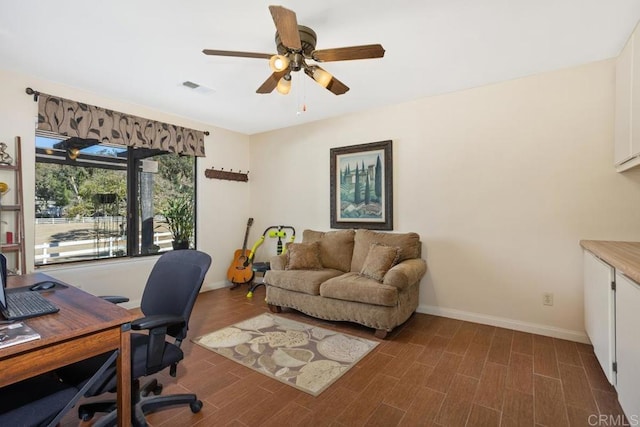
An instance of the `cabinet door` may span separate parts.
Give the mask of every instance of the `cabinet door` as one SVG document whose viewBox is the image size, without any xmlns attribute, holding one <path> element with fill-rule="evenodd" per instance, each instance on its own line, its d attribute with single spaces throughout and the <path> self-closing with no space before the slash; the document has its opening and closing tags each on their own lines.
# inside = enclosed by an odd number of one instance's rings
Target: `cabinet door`
<svg viewBox="0 0 640 427">
<path fill-rule="evenodd" d="M 616 64 L 616 85 L 615 108 L 615 136 L 614 161 L 617 166 L 632 158 L 632 144 L 631 140 L 632 136 L 632 77 L 634 61 L 634 39 L 632 36 L 617 59 Z M 640 48 L 638 52 L 640 55 Z"/>
<path fill-rule="evenodd" d="M 615 334 L 614 293 L 612 287 L 615 271 L 612 267 L 589 252 L 584 250 L 584 301 L 585 329 L 594 348 L 594 352 L 601 366 L 609 381 L 614 385 L 616 380 L 613 365 L 615 358 Z"/>
<path fill-rule="evenodd" d="M 640 29 L 637 29 L 632 35 L 630 43 L 632 44 L 632 59 L 633 57 L 631 68 L 631 111 L 630 115 L 631 125 L 631 156 L 637 156 L 640 152 Z"/>
<path fill-rule="evenodd" d="M 637 417 L 640 411 L 640 370 L 637 366 L 640 362 L 640 341 L 638 337 L 638 328 L 640 324 L 640 285 L 620 273 L 616 273 L 616 346 L 617 368 L 617 381 L 616 388 L 618 392 L 618 399 L 625 413 L 629 417 L 633 415 Z"/>
</svg>

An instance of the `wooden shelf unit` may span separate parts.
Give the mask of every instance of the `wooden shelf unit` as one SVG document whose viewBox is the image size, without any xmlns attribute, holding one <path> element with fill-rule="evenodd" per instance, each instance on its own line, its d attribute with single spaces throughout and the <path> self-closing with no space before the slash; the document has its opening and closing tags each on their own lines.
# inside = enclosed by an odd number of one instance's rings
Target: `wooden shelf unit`
<svg viewBox="0 0 640 427">
<path fill-rule="evenodd" d="M 24 220 L 23 199 L 23 188 L 21 162 L 22 153 L 21 150 L 21 139 L 19 136 L 15 138 L 15 157 L 13 165 L 6 165 L 0 164 L 0 172 L 5 171 L 13 172 L 13 185 L 7 193 L 0 198 L 0 252 L 5 253 L 15 253 L 15 258 L 12 269 L 8 264 L 9 270 L 13 270 L 16 274 L 26 274 L 26 265 Z M 3 212 L 9 212 L 14 215 L 12 231 L 7 229 L 8 225 L 3 220 Z M 6 238 L 8 230 L 13 233 L 13 242 L 7 243 Z M 5 204 L 3 199 L 10 197 L 13 192 L 13 203 Z"/>
</svg>

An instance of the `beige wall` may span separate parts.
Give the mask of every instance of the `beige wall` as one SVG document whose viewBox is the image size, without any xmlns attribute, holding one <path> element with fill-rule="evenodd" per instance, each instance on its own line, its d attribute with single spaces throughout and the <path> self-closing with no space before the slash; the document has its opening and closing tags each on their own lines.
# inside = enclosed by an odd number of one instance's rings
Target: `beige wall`
<svg viewBox="0 0 640 427">
<path fill-rule="evenodd" d="M 584 341 L 582 303 L 582 269 L 579 239 L 640 240 L 640 170 L 617 174 L 613 167 L 613 60 L 588 65 L 332 119 L 250 137 L 82 91 L 6 71 L 0 71 L 0 141 L 8 142 L 11 151 L 15 135 L 23 136 L 26 218 L 33 218 L 34 166 L 33 157 L 36 104 L 23 91 L 27 87 L 117 110 L 213 132 L 205 141 L 208 157 L 199 161 L 198 180 L 199 248 L 213 255 L 214 263 L 205 283 L 206 288 L 222 286 L 233 251 L 240 243 L 248 216 L 256 217 L 248 243 L 253 243 L 268 225 L 294 225 L 300 235 L 304 228 L 329 230 L 329 148 L 390 139 L 394 140 L 394 210 L 396 231 L 415 231 L 421 234 L 429 270 L 421 285 L 420 310 Z M 46 272 L 97 293 L 120 293 L 137 300 L 153 258 L 47 269 Z M 205 168 L 210 167 L 251 171 L 249 184 L 203 178 Z M 33 264 L 33 222 L 27 221 L 28 266 Z M 258 252 L 259 260 L 275 253 L 275 241 L 268 239 Z M 554 292 L 556 305 L 548 308 L 542 305 L 542 292 Z"/>
<path fill-rule="evenodd" d="M 21 136 L 23 148 L 23 169 L 26 228 L 27 266 L 33 270 L 34 219 L 34 142 L 37 106 L 32 97 L 25 95 L 25 87 L 31 87 L 39 91 L 139 116 L 211 132 L 205 139 L 206 158 L 199 159 L 197 175 L 198 183 L 198 248 L 213 256 L 213 265 L 204 283 L 205 288 L 225 286 L 226 269 L 243 233 L 249 208 L 249 186 L 245 183 L 205 179 L 204 169 L 211 167 L 239 170 L 249 170 L 249 137 L 244 135 L 167 114 L 157 111 L 23 75 L 0 70 L 0 139 L 9 145 L 8 153 L 13 153 L 15 136 Z M 46 267 L 39 270 L 98 294 L 118 294 L 130 297 L 134 306 L 138 300 L 155 257 L 57 267 Z M 11 178 L 6 175 L 1 175 L 3 181 Z"/>
<path fill-rule="evenodd" d="M 256 218 L 256 230 L 275 224 L 291 224 L 301 232 L 304 228 L 329 230 L 329 148 L 393 139 L 395 231 L 418 231 L 430 270 L 421 284 L 419 310 L 584 341 L 580 239 L 640 240 L 640 171 L 617 174 L 613 166 L 614 61 L 605 61 L 361 113 L 251 137 L 251 212 Z M 542 306 L 542 292 L 554 292 L 554 307 Z"/>
</svg>

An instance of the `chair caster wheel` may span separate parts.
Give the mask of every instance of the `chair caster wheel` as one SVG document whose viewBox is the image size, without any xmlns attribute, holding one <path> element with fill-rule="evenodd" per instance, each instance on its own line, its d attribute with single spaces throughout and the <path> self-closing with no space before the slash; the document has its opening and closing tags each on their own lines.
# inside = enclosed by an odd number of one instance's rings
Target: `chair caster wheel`
<svg viewBox="0 0 640 427">
<path fill-rule="evenodd" d="M 197 413 L 201 410 L 203 405 L 202 401 L 198 400 L 197 400 L 189 405 L 192 412 L 193 413 Z"/>
<path fill-rule="evenodd" d="M 141 396 L 144 397 L 150 396 L 148 395 L 152 393 L 155 395 L 159 395 L 162 392 L 163 388 L 162 384 L 161 384 L 156 380 L 158 379 L 153 379 L 153 380 L 146 384 L 145 385 L 145 386 L 141 388 L 140 393 Z"/>
<path fill-rule="evenodd" d="M 156 396 L 161 394 L 163 390 L 163 388 L 162 384 L 157 384 L 156 386 L 150 389 L 146 389 L 140 392 L 141 397 L 148 397 L 151 393 Z"/>
<path fill-rule="evenodd" d="M 94 416 L 95 415 L 94 412 L 86 411 L 82 411 L 79 413 L 79 417 L 83 422 L 87 422 L 91 420 Z"/>
<path fill-rule="evenodd" d="M 163 390 L 163 388 L 162 384 L 158 384 L 152 391 L 153 394 L 156 395 L 156 396 L 161 394 Z"/>
</svg>

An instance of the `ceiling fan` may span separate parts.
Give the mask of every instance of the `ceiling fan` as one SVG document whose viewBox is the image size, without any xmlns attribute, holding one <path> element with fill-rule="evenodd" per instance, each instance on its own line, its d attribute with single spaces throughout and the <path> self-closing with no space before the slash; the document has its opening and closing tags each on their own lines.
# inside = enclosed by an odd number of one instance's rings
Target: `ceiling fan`
<svg viewBox="0 0 640 427">
<path fill-rule="evenodd" d="M 379 58 L 384 57 L 385 49 L 379 44 L 374 44 L 328 49 L 316 50 L 317 35 L 310 27 L 298 25 L 295 12 L 280 6 L 271 6 L 269 8 L 276 27 L 275 40 L 278 54 L 273 54 L 204 49 L 202 53 L 209 55 L 268 59 L 270 67 L 273 72 L 257 90 L 257 93 L 265 94 L 270 93 L 275 89 L 282 94 L 289 93 L 291 86 L 291 72 L 296 72 L 302 70 L 315 81 L 336 95 L 345 94 L 350 88 L 316 64 L 308 64 L 307 61 L 324 62 L 362 59 Z"/>
</svg>

